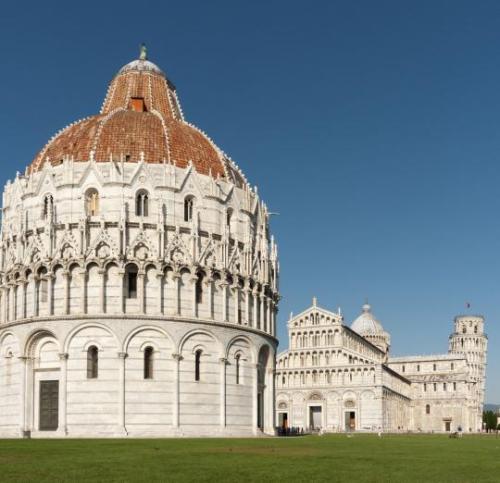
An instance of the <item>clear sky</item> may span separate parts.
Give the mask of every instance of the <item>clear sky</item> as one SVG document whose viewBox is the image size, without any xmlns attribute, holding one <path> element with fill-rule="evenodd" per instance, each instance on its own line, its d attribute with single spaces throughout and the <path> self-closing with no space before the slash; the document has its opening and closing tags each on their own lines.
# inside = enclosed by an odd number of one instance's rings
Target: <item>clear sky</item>
<svg viewBox="0 0 500 483">
<path fill-rule="evenodd" d="M 51 2 L 4 2 L 0 16 L 1 78 L 0 140 L 1 184 L 25 167 L 41 147 L 58 130 L 72 121 L 98 112 L 110 78 L 125 63 L 137 57 L 139 43 L 146 42 L 150 56 L 176 85 L 186 117 L 208 133 L 242 168 L 252 184 L 256 184 L 271 210 L 280 213 L 271 223 L 280 247 L 282 301 L 279 316 L 280 348 L 287 347 L 285 324 L 290 311 L 301 312 L 316 294 L 322 307 L 334 309 L 341 306 L 349 324 L 357 315 L 366 297 L 392 338 L 392 354 L 445 353 L 453 318 L 470 302 L 472 311 L 486 315 L 489 340 L 487 401 L 500 403 L 500 183 L 500 3 L 496 1 L 276 1 L 187 1 Z"/>
</svg>

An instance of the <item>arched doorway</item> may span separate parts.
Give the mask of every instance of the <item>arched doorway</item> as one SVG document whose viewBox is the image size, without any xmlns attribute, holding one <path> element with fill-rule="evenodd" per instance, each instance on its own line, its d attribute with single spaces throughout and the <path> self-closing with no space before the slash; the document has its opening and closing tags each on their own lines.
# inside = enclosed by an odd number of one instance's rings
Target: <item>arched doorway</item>
<svg viewBox="0 0 500 483">
<path fill-rule="evenodd" d="M 60 390 L 59 386 L 60 378 L 60 348 L 57 340 L 50 332 L 42 331 L 33 336 L 27 346 L 27 362 L 29 369 L 28 374 L 32 375 L 26 380 L 26 410 L 28 431 L 55 431 L 59 429 L 60 397 Z"/>
</svg>

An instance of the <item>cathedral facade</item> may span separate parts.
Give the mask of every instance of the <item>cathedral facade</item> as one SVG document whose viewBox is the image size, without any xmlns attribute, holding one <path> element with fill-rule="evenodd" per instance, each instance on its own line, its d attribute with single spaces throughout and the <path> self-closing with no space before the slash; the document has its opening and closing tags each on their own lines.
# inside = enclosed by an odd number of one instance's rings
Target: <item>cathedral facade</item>
<svg viewBox="0 0 500 483">
<path fill-rule="evenodd" d="M 0 261 L 0 437 L 100 436 L 252 435 L 274 431 L 274 374 L 276 347 L 276 314 L 279 297 L 277 248 L 268 228 L 268 209 L 234 162 L 219 149 L 207 135 L 185 120 L 174 84 L 142 53 L 141 58 L 124 66 L 111 81 L 100 113 L 69 125 L 52 138 L 24 172 L 7 184 L 4 190 Z"/>
<path fill-rule="evenodd" d="M 487 338 L 484 332 L 484 320 L 483 316 L 463 315 L 455 317 L 453 332 L 450 336 L 448 353 L 443 355 L 396 357 L 390 357 L 390 336 L 372 313 L 370 305 L 365 304 L 360 315 L 349 328 L 340 312 L 332 312 L 319 307 L 314 299 L 311 307 L 288 321 L 289 349 L 278 355 L 276 375 L 276 422 L 279 427 L 331 432 L 370 431 L 402 431 L 445 432 L 456 431 L 475 432 L 481 430 L 484 398 Z"/>
</svg>

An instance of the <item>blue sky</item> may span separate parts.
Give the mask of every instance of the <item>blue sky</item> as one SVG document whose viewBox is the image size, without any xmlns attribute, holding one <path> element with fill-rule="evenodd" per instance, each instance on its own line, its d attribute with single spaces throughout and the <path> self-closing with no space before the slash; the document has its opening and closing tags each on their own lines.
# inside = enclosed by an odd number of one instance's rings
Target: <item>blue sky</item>
<svg viewBox="0 0 500 483">
<path fill-rule="evenodd" d="M 151 59 L 162 67 L 177 87 L 186 117 L 204 130 L 235 159 L 277 216 L 271 224 L 280 246 L 282 300 L 279 314 L 281 349 L 287 346 L 285 323 L 290 311 L 301 312 L 315 294 L 326 309 L 341 306 L 349 323 L 355 317 L 366 297 L 391 336 L 394 355 L 446 352 L 453 319 L 470 302 L 472 311 L 486 315 L 489 340 L 487 402 L 500 402 L 500 276 L 500 134 L 500 3 L 493 1 L 410 1 L 304 2 L 289 1 L 122 2 L 9 2 L 2 6 L 0 25 L 2 104 L 0 111 L 2 183 L 26 166 L 46 140 L 68 123 L 98 111 L 109 81 L 120 66 L 137 56 L 139 42 L 147 43 Z"/>
</svg>

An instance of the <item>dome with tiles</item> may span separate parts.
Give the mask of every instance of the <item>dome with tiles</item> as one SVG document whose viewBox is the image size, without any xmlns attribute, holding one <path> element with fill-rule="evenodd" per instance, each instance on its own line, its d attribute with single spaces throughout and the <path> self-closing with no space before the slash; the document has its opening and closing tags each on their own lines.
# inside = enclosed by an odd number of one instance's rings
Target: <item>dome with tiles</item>
<svg viewBox="0 0 500 483">
<path fill-rule="evenodd" d="M 105 162 L 142 162 L 153 164 L 172 164 L 183 169 L 191 163 L 198 173 L 226 180 L 238 186 L 245 185 L 245 178 L 236 165 L 215 144 L 205 133 L 185 120 L 175 87 L 159 67 L 147 59 L 143 51 L 140 58 L 129 63 L 120 69 L 109 85 L 100 113 L 71 124 L 54 135 L 36 156 L 29 169 L 30 172 L 40 171 L 46 163 L 57 165 L 67 160 Z"/>
</svg>

